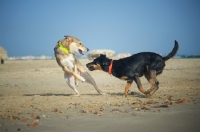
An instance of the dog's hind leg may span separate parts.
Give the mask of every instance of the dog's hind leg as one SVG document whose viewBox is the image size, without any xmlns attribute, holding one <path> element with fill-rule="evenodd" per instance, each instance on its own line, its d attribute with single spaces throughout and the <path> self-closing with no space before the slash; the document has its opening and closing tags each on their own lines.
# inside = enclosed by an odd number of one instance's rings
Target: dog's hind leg
<svg viewBox="0 0 200 132">
<path fill-rule="evenodd" d="M 147 96 L 148 97 L 150 97 L 150 94 L 146 93 L 146 92 L 141 83 L 140 79 L 138 75 L 135 75 L 134 78 L 133 78 L 136 83 L 138 88 L 140 91 L 141 92 Z"/>
<path fill-rule="evenodd" d="M 159 85 L 158 87 L 159 83 L 156 77 L 156 70 L 148 70 L 150 71 L 146 71 L 145 76 L 145 77 L 151 85 L 150 89 L 145 92 L 148 94 L 152 95 L 159 89 Z"/>
<path fill-rule="evenodd" d="M 78 74 L 79 76 L 80 74 L 80 72 L 78 70 L 76 65 L 74 65 L 74 72 Z M 78 78 L 75 78 L 75 85 L 78 86 L 79 85 L 78 81 L 79 82 Z"/>
<path fill-rule="evenodd" d="M 72 75 L 71 75 L 64 73 L 64 77 L 66 81 L 70 88 L 72 88 L 76 93 L 75 97 L 76 96 L 80 96 L 81 95 L 76 88 L 75 83 L 75 77 Z"/>
<path fill-rule="evenodd" d="M 89 83 L 94 86 L 94 87 L 99 94 L 105 95 L 106 94 L 102 92 L 97 86 L 94 80 L 90 75 L 88 72 L 82 72 L 80 73 L 82 77 L 84 77 L 87 83 Z"/>
<path fill-rule="evenodd" d="M 125 90 L 123 96 L 127 97 L 128 92 L 130 88 L 133 81 L 134 80 L 129 80 L 131 81 L 127 81 L 125 88 Z"/>
</svg>

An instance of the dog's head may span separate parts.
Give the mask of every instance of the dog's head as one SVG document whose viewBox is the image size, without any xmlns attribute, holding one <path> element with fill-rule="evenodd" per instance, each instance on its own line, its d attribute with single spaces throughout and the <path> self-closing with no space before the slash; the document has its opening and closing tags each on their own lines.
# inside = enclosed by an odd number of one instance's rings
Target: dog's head
<svg viewBox="0 0 200 132">
<path fill-rule="evenodd" d="M 75 53 L 75 52 L 80 54 L 83 55 L 83 52 L 87 52 L 90 50 L 88 48 L 84 46 L 80 40 L 72 36 L 64 36 L 65 38 L 66 39 L 62 40 L 62 45 L 68 49 L 69 49 L 70 53 Z"/>
<path fill-rule="evenodd" d="M 109 64 L 110 66 L 111 59 L 107 58 L 106 55 L 99 54 L 101 55 L 92 61 L 94 62 L 87 63 L 86 66 L 90 71 L 97 70 L 102 70 L 107 72 L 108 70 Z"/>
</svg>

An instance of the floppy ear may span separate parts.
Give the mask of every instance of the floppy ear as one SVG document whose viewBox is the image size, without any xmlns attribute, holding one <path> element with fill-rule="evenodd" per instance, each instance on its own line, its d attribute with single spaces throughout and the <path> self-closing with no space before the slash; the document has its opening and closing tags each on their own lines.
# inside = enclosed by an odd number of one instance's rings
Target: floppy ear
<svg viewBox="0 0 200 132">
<path fill-rule="evenodd" d="M 107 66 L 110 65 L 110 62 L 106 61 L 102 63 L 104 64 L 103 65 Z"/>
<path fill-rule="evenodd" d="M 103 63 L 101 64 L 105 65 L 109 65 L 109 61 L 107 60 L 106 55 L 102 54 L 100 54 L 100 57 L 103 61 Z"/>
<path fill-rule="evenodd" d="M 106 57 L 106 55 L 102 54 L 100 54 L 100 57 Z"/>
<path fill-rule="evenodd" d="M 103 62 L 104 67 L 105 66 L 109 65 L 109 63 L 107 62 Z"/>
<path fill-rule="evenodd" d="M 64 36 L 67 41 L 67 42 L 71 43 L 73 40 L 74 39 L 70 36 Z"/>
</svg>

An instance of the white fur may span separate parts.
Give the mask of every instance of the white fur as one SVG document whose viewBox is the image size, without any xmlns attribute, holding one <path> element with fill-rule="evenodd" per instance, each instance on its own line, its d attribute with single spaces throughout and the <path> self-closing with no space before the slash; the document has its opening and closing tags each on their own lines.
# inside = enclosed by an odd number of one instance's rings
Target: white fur
<svg viewBox="0 0 200 132">
<path fill-rule="evenodd" d="M 77 52 L 78 54 L 78 47 L 77 47 L 75 42 L 72 42 L 69 47 L 71 53 Z"/>
<path fill-rule="evenodd" d="M 73 71 L 74 67 L 74 62 L 75 60 L 73 55 L 71 54 L 69 54 L 69 56 L 62 60 L 61 61 L 62 65 L 66 66 L 67 67 L 72 71 Z"/>
<path fill-rule="evenodd" d="M 86 52 L 88 51 L 84 48 L 80 46 L 78 47 L 77 48 L 77 43 L 73 42 L 72 42 L 69 47 L 71 53 L 76 53 L 74 52 L 79 53 L 79 49 L 85 52 Z"/>
<path fill-rule="evenodd" d="M 71 88 L 77 93 L 78 97 L 80 94 L 76 88 L 75 84 L 75 80 L 74 76 L 66 73 L 64 73 L 64 77 L 66 81 L 70 88 Z"/>
<path fill-rule="evenodd" d="M 104 94 L 106 93 L 102 93 L 101 91 L 97 86 L 94 80 L 89 74 L 90 73 L 85 72 L 81 72 L 79 69 L 77 73 L 82 81 L 85 81 L 89 83 L 94 86 L 98 93 L 106 95 Z M 80 94 L 76 88 L 75 78 L 74 76 L 70 74 L 64 73 L 64 77 L 66 81 L 70 88 L 71 88 L 78 94 L 75 96 L 80 96 Z M 81 75 L 83 76 L 80 76 Z"/>
<path fill-rule="evenodd" d="M 62 53 L 60 57 L 58 56 L 60 53 L 60 51 L 58 51 L 62 49 L 56 50 L 60 47 L 55 47 L 55 57 L 56 57 L 58 62 L 61 66 L 65 72 L 64 73 L 64 77 L 66 81 L 70 88 L 71 88 L 78 94 L 75 96 L 80 96 L 80 94 L 76 88 L 78 82 L 76 82 L 75 77 L 75 76 L 80 80 L 83 82 L 85 82 L 85 81 L 93 85 L 97 91 L 98 93 L 103 94 L 99 88 L 97 86 L 94 80 L 89 74 L 90 73 L 86 72 L 83 68 L 78 69 L 78 66 L 76 72 L 75 65 L 77 63 L 75 59 L 75 52 L 80 53 L 79 49 L 80 50 L 85 51 L 89 50 L 87 48 L 80 44 L 75 42 L 71 42 L 69 46 L 68 49 L 69 47 L 70 54 L 66 54 L 66 55 Z M 72 71 L 72 74 L 68 73 L 70 69 L 71 73 Z"/>
</svg>

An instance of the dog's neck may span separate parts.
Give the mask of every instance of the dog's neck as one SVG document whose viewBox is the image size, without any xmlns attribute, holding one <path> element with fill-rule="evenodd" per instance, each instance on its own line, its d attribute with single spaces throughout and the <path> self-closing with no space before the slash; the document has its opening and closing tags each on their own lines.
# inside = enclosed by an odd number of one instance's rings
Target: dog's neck
<svg viewBox="0 0 200 132">
<path fill-rule="evenodd" d="M 108 68 L 108 73 L 111 74 L 112 74 L 113 61 L 112 59 Z"/>
<path fill-rule="evenodd" d="M 109 74 L 117 77 L 118 76 L 118 72 L 116 71 L 120 70 L 121 64 L 119 61 L 120 60 L 114 60 L 110 59 L 108 65 L 104 66 L 103 71 L 107 72 Z"/>
<path fill-rule="evenodd" d="M 65 53 L 69 54 L 70 53 L 69 49 L 68 49 L 62 45 L 62 44 L 59 40 L 58 46 L 59 44 L 59 46 Z"/>
</svg>

